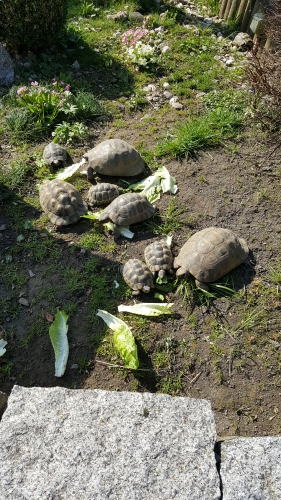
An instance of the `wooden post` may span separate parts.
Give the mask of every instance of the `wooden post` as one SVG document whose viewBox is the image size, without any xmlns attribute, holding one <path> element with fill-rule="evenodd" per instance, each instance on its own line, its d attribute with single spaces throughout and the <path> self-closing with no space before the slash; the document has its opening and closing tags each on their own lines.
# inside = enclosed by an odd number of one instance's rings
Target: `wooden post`
<svg viewBox="0 0 281 500">
<path fill-rule="evenodd" d="M 238 18 L 242 18 L 244 16 L 245 10 L 248 0 L 241 0 L 241 1 L 238 11 L 237 16 Z"/>
<path fill-rule="evenodd" d="M 229 16 L 228 15 L 232 5 L 235 1 L 236 0 L 228 0 L 225 11 L 224 15 L 224 19 L 226 19 L 227 20 Z"/>
<path fill-rule="evenodd" d="M 229 12 L 228 15 L 228 19 L 232 19 L 234 17 L 235 13 L 239 6 L 240 0 L 234 0 L 231 7 Z"/>
<path fill-rule="evenodd" d="M 224 17 L 225 7 L 226 9 L 227 0 L 223 0 L 221 5 L 219 13 L 219 17 L 222 18 Z"/>
<path fill-rule="evenodd" d="M 249 22 L 252 15 L 252 11 L 254 7 L 255 3 L 255 0 L 248 0 L 247 7 L 246 7 L 244 15 L 241 22 L 241 31 L 243 32 L 245 31 L 247 27 Z"/>
</svg>

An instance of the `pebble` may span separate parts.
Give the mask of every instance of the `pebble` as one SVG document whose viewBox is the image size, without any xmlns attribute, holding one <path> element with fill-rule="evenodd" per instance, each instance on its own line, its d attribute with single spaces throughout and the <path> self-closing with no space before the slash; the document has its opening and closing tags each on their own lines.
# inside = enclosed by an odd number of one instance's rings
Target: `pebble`
<svg viewBox="0 0 281 500">
<path fill-rule="evenodd" d="M 168 91 L 164 91 L 163 94 L 166 99 L 170 99 L 174 96 L 173 95 L 172 93 Z"/>
<path fill-rule="evenodd" d="M 171 105 L 174 109 L 181 110 L 183 109 L 183 105 L 181 103 L 177 102 L 173 102 L 172 104 L 171 102 Z"/>
<path fill-rule="evenodd" d="M 169 46 L 165 45 L 161 50 L 162 54 L 164 54 L 171 50 Z"/>
<path fill-rule="evenodd" d="M 166 88 L 164 89 L 169 88 L 170 84 L 168 82 L 164 82 L 163 85 L 163 87 Z"/>
<path fill-rule="evenodd" d="M 72 364 L 70 368 L 72 370 L 77 370 L 79 366 L 77 365 L 79 364 Z"/>
<path fill-rule="evenodd" d="M 169 102 L 170 102 L 171 105 L 177 102 L 178 102 L 179 98 L 176 96 L 175 96 L 171 98 Z"/>
</svg>

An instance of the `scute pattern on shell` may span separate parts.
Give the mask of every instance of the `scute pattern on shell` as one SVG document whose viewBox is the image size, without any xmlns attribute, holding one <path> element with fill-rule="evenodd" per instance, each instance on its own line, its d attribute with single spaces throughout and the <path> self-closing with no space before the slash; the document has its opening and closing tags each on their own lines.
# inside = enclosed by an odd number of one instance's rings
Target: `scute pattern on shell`
<svg viewBox="0 0 281 500">
<path fill-rule="evenodd" d="M 205 283 L 214 282 L 222 277 L 246 260 L 249 252 L 248 246 L 244 240 L 240 238 L 231 230 L 217 227 L 210 227 L 194 234 L 185 244 L 180 251 L 178 256 L 174 259 L 174 269 L 180 268 L 176 275 L 181 275 L 184 271 L 188 272 L 201 282 Z"/>
<path fill-rule="evenodd" d="M 89 163 L 88 172 L 88 178 L 93 180 L 93 171 L 94 171 L 102 175 L 117 176 L 135 176 L 140 174 L 145 168 L 145 163 L 138 151 L 125 141 L 120 139 L 109 139 L 99 144 L 94 148 L 87 152 L 84 156 Z"/>
<path fill-rule="evenodd" d="M 44 160 L 50 165 L 51 164 L 57 165 L 61 164 L 65 165 L 67 158 L 67 152 L 63 147 L 58 144 L 51 142 L 44 148 L 43 155 Z"/>
<path fill-rule="evenodd" d="M 160 241 L 155 241 L 149 245 L 145 248 L 144 253 L 145 261 L 152 273 L 158 272 L 162 270 L 167 271 L 171 269 L 173 265 L 173 258 L 171 250 L 167 243 L 162 240 Z"/>
<path fill-rule="evenodd" d="M 143 290 L 145 292 L 144 287 L 154 288 L 153 280 L 153 276 L 147 265 L 138 259 L 129 259 L 123 267 L 122 273 L 124 279 L 128 286 L 134 290 L 139 291 Z"/>
<path fill-rule="evenodd" d="M 81 215 L 84 215 L 87 211 L 87 206 L 82 199 L 82 197 L 78 190 L 72 184 L 59 180 L 55 179 L 51 181 L 47 180 L 40 186 L 39 193 L 40 203 L 43 209 L 48 215 L 51 222 L 57 226 L 62 226 L 72 224 L 78 221 Z"/>
<path fill-rule="evenodd" d="M 88 201 L 90 205 L 102 205 L 111 203 L 114 199 L 118 197 L 120 193 L 120 189 L 116 185 L 108 183 L 101 183 L 91 187 L 88 193 Z"/>
<path fill-rule="evenodd" d="M 102 222 L 112 221 L 116 226 L 127 226 L 147 219 L 154 215 L 156 208 L 148 201 L 147 196 L 136 193 L 126 193 L 119 196 L 107 206 L 101 215 L 99 221 Z"/>
</svg>

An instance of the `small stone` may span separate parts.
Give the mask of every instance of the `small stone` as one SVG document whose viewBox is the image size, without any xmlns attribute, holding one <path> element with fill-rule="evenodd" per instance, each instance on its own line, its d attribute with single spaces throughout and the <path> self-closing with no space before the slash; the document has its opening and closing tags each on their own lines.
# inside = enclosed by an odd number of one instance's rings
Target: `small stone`
<svg viewBox="0 0 281 500">
<path fill-rule="evenodd" d="M 183 109 L 183 105 L 182 104 L 178 102 L 175 102 L 171 104 L 172 107 L 177 110 L 181 110 Z"/>
<path fill-rule="evenodd" d="M 219 33 L 218 31 L 217 36 L 219 39 L 221 37 L 222 39 L 223 35 L 220 31 Z"/>
<path fill-rule="evenodd" d="M 164 54 L 170 51 L 171 50 L 169 46 L 165 45 L 161 50 L 162 54 Z"/>
<path fill-rule="evenodd" d="M 80 65 L 77 60 L 70 66 L 74 69 L 74 70 L 79 71 L 80 67 Z"/>
<path fill-rule="evenodd" d="M 207 94 L 204 92 L 200 92 L 196 94 L 196 98 L 199 98 Z"/>
<path fill-rule="evenodd" d="M 70 368 L 72 370 L 77 370 L 79 368 L 78 364 L 72 364 Z"/>
<path fill-rule="evenodd" d="M 229 57 L 226 61 L 226 63 L 225 61 L 226 66 L 232 66 L 235 61 L 233 57 Z"/>
<path fill-rule="evenodd" d="M 154 31 L 157 33 L 159 33 L 163 34 L 165 30 L 164 26 L 159 26 L 157 29 L 156 27 Z"/>
<path fill-rule="evenodd" d="M 203 22 L 208 25 L 214 24 L 213 23 L 213 19 L 211 18 L 204 18 Z"/>
<path fill-rule="evenodd" d="M 172 93 L 168 91 L 164 91 L 163 94 L 166 99 L 171 99 L 173 97 Z"/>
<path fill-rule="evenodd" d="M 176 96 L 175 96 L 171 98 L 169 102 L 170 102 L 171 105 L 177 102 L 178 102 L 179 98 Z"/>
<path fill-rule="evenodd" d="M 168 82 L 164 82 L 163 85 L 163 87 L 166 88 L 164 89 L 169 88 L 170 84 Z"/>
<path fill-rule="evenodd" d="M 22 305 L 27 306 L 29 306 L 29 304 L 28 300 L 22 297 L 21 297 L 18 302 Z"/>
<path fill-rule="evenodd" d="M 143 22 L 144 18 L 144 16 L 139 12 L 132 12 L 130 13 L 129 14 L 129 20 L 134 21 L 138 21 Z"/>
</svg>

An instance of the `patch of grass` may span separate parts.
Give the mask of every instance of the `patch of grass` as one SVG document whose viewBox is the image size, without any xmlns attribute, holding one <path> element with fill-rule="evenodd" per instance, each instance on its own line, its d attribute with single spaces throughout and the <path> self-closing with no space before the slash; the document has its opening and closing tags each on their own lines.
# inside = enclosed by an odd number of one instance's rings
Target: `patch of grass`
<svg viewBox="0 0 281 500">
<path fill-rule="evenodd" d="M 178 206 L 178 200 L 171 196 L 169 202 L 168 206 L 165 212 L 161 213 L 161 217 L 159 222 L 156 220 L 158 219 L 157 215 L 151 219 L 145 222 L 145 225 L 151 229 L 155 234 L 159 234 L 166 235 L 172 234 L 179 229 L 184 227 L 187 225 L 192 225 L 194 222 L 194 218 L 193 214 L 189 214 L 185 219 L 179 218 L 182 214 L 186 213 L 186 208 Z"/>
<path fill-rule="evenodd" d="M 79 246 L 87 250 L 99 250 L 104 253 L 113 252 L 118 247 L 114 241 L 108 241 L 105 235 L 100 232 L 97 228 L 90 230 L 81 237 L 79 241 Z"/>
<path fill-rule="evenodd" d="M 156 147 L 155 154 L 158 157 L 166 156 L 179 158 L 191 155 L 201 149 L 213 148 L 222 144 L 223 140 L 236 136 L 239 129 L 242 124 L 242 115 L 235 112 L 230 112 L 224 108 L 220 110 L 210 111 L 191 119 L 184 124 L 180 124 L 171 137 L 168 137 Z"/>
<path fill-rule="evenodd" d="M 47 322 L 43 313 L 41 313 L 36 316 L 33 320 L 33 322 L 26 333 L 22 338 L 20 341 L 20 346 L 23 347 L 27 347 L 28 344 L 33 340 L 38 337 L 48 333 L 48 326 Z"/>
</svg>

